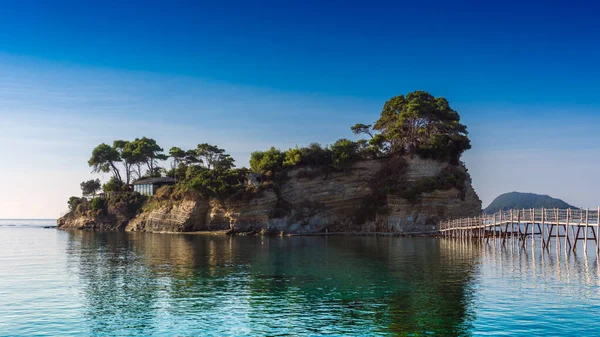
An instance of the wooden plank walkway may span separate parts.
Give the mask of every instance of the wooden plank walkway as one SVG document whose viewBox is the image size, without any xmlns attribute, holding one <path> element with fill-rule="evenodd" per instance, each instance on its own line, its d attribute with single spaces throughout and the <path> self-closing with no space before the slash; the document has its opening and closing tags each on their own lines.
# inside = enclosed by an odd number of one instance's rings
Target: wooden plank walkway
<svg viewBox="0 0 600 337">
<path fill-rule="evenodd" d="M 438 230 L 443 237 L 480 239 L 487 242 L 491 239 L 501 240 L 503 244 L 509 239 L 519 239 L 524 247 L 529 240 L 533 246 L 537 242 L 546 249 L 553 241 L 558 247 L 563 246 L 567 249 L 576 250 L 579 241 L 583 241 L 583 248 L 586 252 L 588 241 L 594 241 L 596 254 L 600 254 L 600 247 L 599 242 L 600 230 L 599 223 L 600 207 L 594 210 L 586 209 L 528 209 L 501 211 L 491 215 L 483 215 L 475 217 L 450 220 L 441 222 Z"/>
</svg>

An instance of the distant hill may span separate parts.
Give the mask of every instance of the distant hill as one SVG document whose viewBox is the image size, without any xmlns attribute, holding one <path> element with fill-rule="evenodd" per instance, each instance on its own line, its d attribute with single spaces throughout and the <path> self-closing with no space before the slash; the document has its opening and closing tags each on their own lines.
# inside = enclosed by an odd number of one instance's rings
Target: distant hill
<svg viewBox="0 0 600 337">
<path fill-rule="evenodd" d="M 498 196 L 484 211 L 485 213 L 490 214 L 497 212 L 500 210 L 540 208 L 559 208 L 563 209 L 572 208 L 576 208 L 568 204 L 562 200 L 551 197 L 547 195 L 542 195 L 531 193 L 511 192 Z"/>
</svg>

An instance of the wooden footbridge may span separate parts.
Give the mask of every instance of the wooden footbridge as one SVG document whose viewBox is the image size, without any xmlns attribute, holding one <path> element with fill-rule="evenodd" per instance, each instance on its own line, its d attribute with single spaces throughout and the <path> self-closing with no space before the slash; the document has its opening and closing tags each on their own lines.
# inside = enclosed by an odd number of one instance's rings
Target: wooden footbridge
<svg viewBox="0 0 600 337">
<path fill-rule="evenodd" d="M 599 220 L 600 208 L 594 210 L 586 209 L 527 209 L 504 211 L 500 211 L 494 214 L 444 221 L 439 224 L 439 233 L 444 237 L 480 240 L 487 242 L 491 240 L 500 240 L 503 244 L 509 239 L 516 239 L 523 247 L 530 241 L 533 246 L 537 242 L 544 248 L 548 248 L 552 242 L 558 247 L 563 246 L 567 249 L 577 250 L 578 241 L 583 241 L 583 248 L 586 252 L 588 241 L 592 241 L 595 246 L 596 255 L 600 253 L 599 237 L 600 233 Z"/>
</svg>

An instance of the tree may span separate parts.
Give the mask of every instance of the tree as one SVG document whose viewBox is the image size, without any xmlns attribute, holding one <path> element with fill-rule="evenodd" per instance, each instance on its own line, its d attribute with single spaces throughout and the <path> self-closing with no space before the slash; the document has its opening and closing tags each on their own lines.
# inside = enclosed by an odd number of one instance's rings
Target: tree
<svg viewBox="0 0 600 337">
<path fill-rule="evenodd" d="M 169 157 L 161 152 L 164 150 L 158 145 L 154 139 L 145 137 L 143 137 L 140 139 L 136 138 L 133 142 L 134 143 L 135 151 L 134 149 L 135 156 L 141 163 L 145 163 L 149 172 L 155 172 L 155 168 L 158 160 L 165 160 Z M 141 169 L 138 168 L 138 174 L 140 173 Z"/>
<path fill-rule="evenodd" d="M 136 144 L 132 142 L 123 140 L 115 140 L 113 143 L 113 148 L 118 151 L 122 160 L 125 172 L 125 183 L 127 186 L 131 182 L 134 171 L 134 166 L 144 161 L 142 157 L 136 148 Z M 140 178 L 139 169 L 137 173 L 138 177 L 136 178 Z"/>
<path fill-rule="evenodd" d="M 186 152 L 181 149 L 177 147 L 172 147 L 169 151 L 169 156 L 173 159 L 172 163 L 172 167 L 173 169 L 177 167 L 178 167 L 178 165 L 184 161 L 186 154 Z"/>
<path fill-rule="evenodd" d="M 332 157 L 333 161 L 333 167 L 338 170 L 342 170 L 348 168 L 358 157 L 358 152 L 359 144 L 350 140 L 346 139 L 340 139 L 331 146 Z"/>
<path fill-rule="evenodd" d="M 272 146 L 269 150 L 265 151 L 256 151 L 251 153 L 250 162 L 250 166 L 253 172 L 266 173 L 274 174 L 282 169 L 285 157 L 284 153 Z"/>
<path fill-rule="evenodd" d="M 291 148 L 286 151 L 285 150 L 284 157 L 283 166 L 286 167 L 292 167 L 298 165 L 302 163 L 302 150 L 296 146 L 295 148 Z"/>
<path fill-rule="evenodd" d="M 358 123 L 351 127 L 351 131 L 352 130 L 354 134 L 358 135 L 362 134 L 366 134 L 370 136 L 372 139 L 374 136 L 372 129 L 371 131 L 371 126 L 373 125 L 367 125 L 360 123 Z"/>
<path fill-rule="evenodd" d="M 124 187 L 123 183 L 114 177 L 110 177 L 112 178 L 106 183 L 102 186 L 103 191 L 106 192 L 115 192 L 122 191 Z"/>
<path fill-rule="evenodd" d="M 92 150 L 92 155 L 88 162 L 89 166 L 93 168 L 92 172 L 97 173 L 103 172 L 107 173 L 112 171 L 113 175 L 119 182 L 123 182 L 121 175 L 117 167 L 116 168 L 116 163 L 121 161 L 120 155 L 118 151 L 110 146 L 104 143 L 102 143 Z"/>
<path fill-rule="evenodd" d="M 203 167 L 195 166 L 190 166 L 189 176 L 187 184 L 189 188 L 198 192 L 207 197 L 227 198 L 241 191 L 245 191 L 245 186 L 247 178 L 247 169 L 243 168 L 239 169 L 217 170 L 208 169 Z"/>
<path fill-rule="evenodd" d="M 300 149 L 302 156 L 302 164 L 313 167 L 319 167 L 323 166 L 326 167 L 330 166 L 332 162 L 332 154 L 330 149 L 326 147 L 322 147 L 319 143 L 311 143 L 308 147 L 304 147 Z"/>
<path fill-rule="evenodd" d="M 90 209 L 93 210 L 100 210 L 104 209 L 105 205 L 105 199 L 103 199 L 99 197 L 94 197 L 96 198 L 91 199 L 90 204 Z"/>
<path fill-rule="evenodd" d="M 167 170 L 162 167 L 154 167 L 153 171 L 151 171 L 147 170 L 144 176 L 145 177 L 161 177 L 167 173 L 166 171 Z"/>
<path fill-rule="evenodd" d="M 90 180 L 82 182 L 80 185 L 82 192 L 83 197 L 95 196 L 96 194 L 101 188 L 100 180 L 98 179 L 94 179 L 96 180 Z"/>
<path fill-rule="evenodd" d="M 200 164 L 201 162 L 201 160 L 197 158 L 197 154 L 196 150 L 187 150 L 186 152 L 185 150 L 185 155 L 183 159 L 184 163 L 189 166 L 190 165 L 196 164 Z"/>
<path fill-rule="evenodd" d="M 230 169 L 234 167 L 234 159 L 230 155 L 226 154 L 224 149 L 221 149 L 214 145 L 204 143 L 198 145 L 196 151 L 196 155 L 198 158 L 200 164 L 209 169 L 226 170 Z"/>
<path fill-rule="evenodd" d="M 173 174 L 173 178 L 177 179 L 179 166 L 184 162 L 186 155 L 186 151 L 183 150 L 177 147 L 172 147 L 169 151 L 169 155 L 172 159 L 171 167 L 171 171 Z"/>
<path fill-rule="evenodd" d="M 447 100 L 442 97 L 436 98 L 425 91 L 416 91 L 405 95 L 400 95 L 392 98 L 385 103 L 379 119 L 374 125 L 374 129 L 379 131 L 390 144 L 390 151 L 395 152 L 416 153 L 440 159 L 446 159 L 451 156 L 454 161 L 466 150 L 470 148 L 470 141 L 468 140 L 466 126 L 460 123 L 460 115 L 451 108 Z"/>
<path fill-rule="evenodd" d="M 68 207 L 70 212 L 75 212 L 77 208 L 77 206 L 81 204 L 82 203 L 82 199 L 78 197 L 74 196 L 71 196 L 68 201 Z"/>
</svg>

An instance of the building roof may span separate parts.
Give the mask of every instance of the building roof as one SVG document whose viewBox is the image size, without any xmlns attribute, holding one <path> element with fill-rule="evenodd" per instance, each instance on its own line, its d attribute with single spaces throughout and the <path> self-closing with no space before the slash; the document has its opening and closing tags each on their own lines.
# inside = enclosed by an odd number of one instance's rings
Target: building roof
<svg viewBox="0 0 600 337">
<path fill-rule="evenodd" d="M 148 178 L 139 180 L 133 183 L 133 185 L 151 184 L 166 183 L 176 183 L 177 181 L 176 179 L 169 177 L 154 177 L 152 178 Z"/>
</svg>

